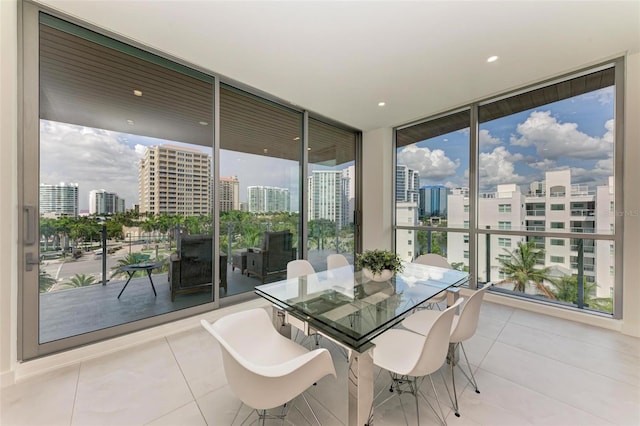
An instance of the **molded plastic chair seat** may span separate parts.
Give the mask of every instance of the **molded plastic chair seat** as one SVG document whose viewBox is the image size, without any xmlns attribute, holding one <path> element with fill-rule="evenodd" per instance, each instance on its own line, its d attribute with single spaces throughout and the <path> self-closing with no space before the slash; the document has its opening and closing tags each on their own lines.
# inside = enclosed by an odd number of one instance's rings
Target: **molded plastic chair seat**
<svg viewBox="0 0 640 426">
<path fill-rule="evenodd" d="M 453 269 L 449 263 L 443 256 L 433 253 L 429 253 L 418 256 L 412 263 L 416 263 L 426 265 L 439 267 L 449 269 Z M 433 307 L 434 305 L 440 309 L 439 303 L 444 301 L 446 298 L 446 292 L 443 292 L 431 298 L 427 303 L 427 305 Z"/>
<path fill-rule="evenodd" d="M 420 395 L 433 411 L 442 423 L 446 425 L 445 417 L 441 407 L 437 392 L 430 375 L 442 366 L 446 358 L 449 346 L 449 337 L 455 309 L 462 303 L 463 298 L 459 298 L 454 305 L 441 312 L 437 312 L 437 317 L 426 335 L 421 334 L 397 328 L 388 330 L 373 340 L 372 358 L 375 365 L 389 371 L 392 377 L 391 391 L 395 394 L 376 405 L 380 405 L 394 396 L 403 393 L 410 393 L 414 395 L 416 406 L 416 415 L 419 423 L 419 416 L 418 395 Z M 426 375 L 429 377 L 439 408 L 439 414 L 420 390 L 420 386 Z"/>
<path fill-rule="evenodd" d="M 482 289 L 476 290 L 462 307 L 459 315 L 454 316 L 452 323 L 449 341 L 456 346 L 460 346 L 464 355 L 470 375 L 467 375 L 460 365 L 450 360 L 454 399 L 452 399 L 456 416 L 460 416 L 455 385 L 455 376 L 452 371 L 456 364 L 474 387 L 476 393 L 480 393 L 472 370 L 465 351 L 462 342 L 472 337 L 476 332 L 479 319 L 480 310 L 484 294 L 489 289 L 490 285 L 485 285 Z M 401 322 L 401 326 L 413 332 L 426 335 L 438 317 L 438 311 L 422 310 L 413 314 Z"/>
<path fill-rule="evenodd" d="M 344 255 L 336 253 L 327 256 L 327 269 L 329 270 L 347 266 L 351 266 L 350 265 L 347 259 Z"/>
<path fill-rule="evenodd" d="M 217 339 L 221 346 L 224 372 L 231 389 L 244 404 L 257 410 L 266 410 L 280 406 L 295 398 L 312 385 L 325 376 L 330 375 L 337 376 L 330 353 L 325 349 L 318 349 L 310 351 L 278 333 L 266 311 L 260 308 L 229 314 L 212 324 L 205 320 L 201 321 L 202 326 Z M 266 413 L 257 413 L 261 419 L 265 418 Z"/>
<path fill-rule="evenodd" d="M 294 260 L 287 263 L 287 279 L 290 279 L 308 275 L 315 274 L 315 271 L 312 264 L 308 260 L 302 259 L 297 259 L 299 260 Z"/>
</svg>

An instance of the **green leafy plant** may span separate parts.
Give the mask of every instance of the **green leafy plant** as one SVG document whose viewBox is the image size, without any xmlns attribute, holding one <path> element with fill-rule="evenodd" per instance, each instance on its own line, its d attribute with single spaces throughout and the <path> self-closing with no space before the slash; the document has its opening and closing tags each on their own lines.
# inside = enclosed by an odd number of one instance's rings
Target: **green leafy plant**
<svg viewBox="0 0 640 426">
<path fill-rule="evenodd" d="M 395 273 L 403 271 L 403 266 L 399 257 L 393 252 L 386 250 L 375 249 L 371 250 L 366 250 L 360 254 L 356 254 L 356 267 L 369 269 L 374 274 L 379 274 L 383 269 L 388 269 Z"/>
</svg>

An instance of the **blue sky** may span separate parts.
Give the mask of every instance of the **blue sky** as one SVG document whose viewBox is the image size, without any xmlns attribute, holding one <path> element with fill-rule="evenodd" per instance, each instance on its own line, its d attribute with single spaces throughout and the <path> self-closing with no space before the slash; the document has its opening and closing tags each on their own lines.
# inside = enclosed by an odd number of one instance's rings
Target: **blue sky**
<svg viewBox="0 0 640 426">
<path fill-rule="evenodd" d="M 545 171 L 571 168 L 573 183 L 604 184 L 608 176 L 613 175 L 613 138 L 614 92 L 610 87 L 482 124 L 480 128 L 480 157 L 479 166 L 481 191 L 494 191 L 497 184 L 517 183 L 527 187 L 530 182 L 543 179 Z M 79 184 L 80 209 L 88 209 L 88 193 L 94 189 L 104 189 L 125 198 L 128 209 L 138 202 L 138 162 L 147 146 L 168 143 L 177 145 L 194 146 L 145 137 L 41 120 L 40 182 L 50 184 L 63 182 Z M 468 185 L 468 128 L 398 149 L 398 162 L 421 172 L 421 184 L 443 184 L 451 187 Z M 297 199 L 299 191 L 297 162 L 222 150 L 220 172 L 221 177 L 238 175 L 241 185 L 241 199 L 245 201 L 247 185 L 262 185 L 290 188 L 292 200 Z M 211 154 L 211 148 L 197 146 L 204 152 Z"/>
<path fill-rule="evenodd" d="M 572 183 L 584 183 L 595 186 L 605 184 L 608 176 L 613 175 L 613 139 L 614 95 L 613 86 L 484 123 L 480 127 L 480 147 L 479 170 L 481 191 L 493 191 L 498 184 L 514 183 L 524 185 L 525 192 L 530 182 L 544 179 L 544 172 L 569 168 L 572 172 Z M 468 186 L 469 148 L 469 129 L 464 129 L 398 149 L 397 161 L 421 172 L 421 185 L 434 184 L 443 184 L 450 187 Z"/>
</svg>

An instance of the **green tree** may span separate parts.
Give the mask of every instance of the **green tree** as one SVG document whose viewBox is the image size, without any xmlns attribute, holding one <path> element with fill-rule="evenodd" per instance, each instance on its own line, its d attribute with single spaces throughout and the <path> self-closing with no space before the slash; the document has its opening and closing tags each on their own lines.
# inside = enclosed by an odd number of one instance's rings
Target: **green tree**
<svg viewBox="0 0 640 426">
<path fill-rule="evenodd" d="M 56 229 L 54 219 L 48 218 L 40 218 L 40 233 L 44 239 L 45 246 L 44 247 L 44 251 L 48 251 L 48 247 L 49 239 L 56 234 Z"/>
<path fill-rule="evenodd" d="M 42 293 L 50 291 L 52 287 L 56 284 L 56 280 L 48 273 L 45 270 L 41 269 L 39 271 L 39 292 Z"/>
<path fill-rule="evenodd" d="M 97 283 L 96 279 L 93 275 L 80 274 L 76 274 L 67 282 L 59 286 L 58 289 L 69 288 L 75 288 L 93 285 Z"/>
<path fill-rule="evenodd" d="M 550 280 L 550 282 L 553 287 L 551 291 L 554 295 L 556 299 L 572 303 L 578 305 L 578 285 L 577 276 L 572 276 L 566 275 L 559 278 Z M 612 298 L 602 298 L 594 297 L 598 287 L 596 283 L 588 282 L 584 282 L 583 297 L 585 306 L 602 311 L 612 312 Z"/>
<path fill-rule="evenodd" d="M 501 266 L 500 271 L 507 277 L 498 284 L 510 283 L 514 283 L 514 291 L 524 292 L 528 284 L 533 283 L 540 293 L 551 299 L 555 299 L 554 295 L 544 284 L 545 281 L 550 281 L 550 267 L 538 267 L 539 260 L 544 260 L 544 250 L 535 247 L 535 241 L 530 241 L 526 242 L 519 242 L 517 247 L 512 251 L 505 249 L 503 250 L 509 254 L 509 259 L 497 258 Z"/>
</svg>

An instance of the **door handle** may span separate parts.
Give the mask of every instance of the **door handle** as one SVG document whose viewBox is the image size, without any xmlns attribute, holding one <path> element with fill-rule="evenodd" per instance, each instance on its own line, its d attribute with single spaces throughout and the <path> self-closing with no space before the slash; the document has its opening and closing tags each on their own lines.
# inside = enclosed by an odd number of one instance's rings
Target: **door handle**
<svg viewBox="0 0 640 426">
<path fill-rule="evenodd" d="M 34 254 L 32 253 L 26 253 L 25 258 L 25 267 L 26 271 L 32 271 L 34 265 L 38 265 L 40 264 L 40 260 L 38 258 L 34 258 Z"/>
<path fill-rule="evenodd" d="M 26 205 L 22 208 L 26 214 L 25 223 L 25 232 L 23 240 L 24 245 L 34 245 L 36 242 L 36 225 L 35 221 L 36 219 L 35 210 L 35 206 Z"/>
</svg>

